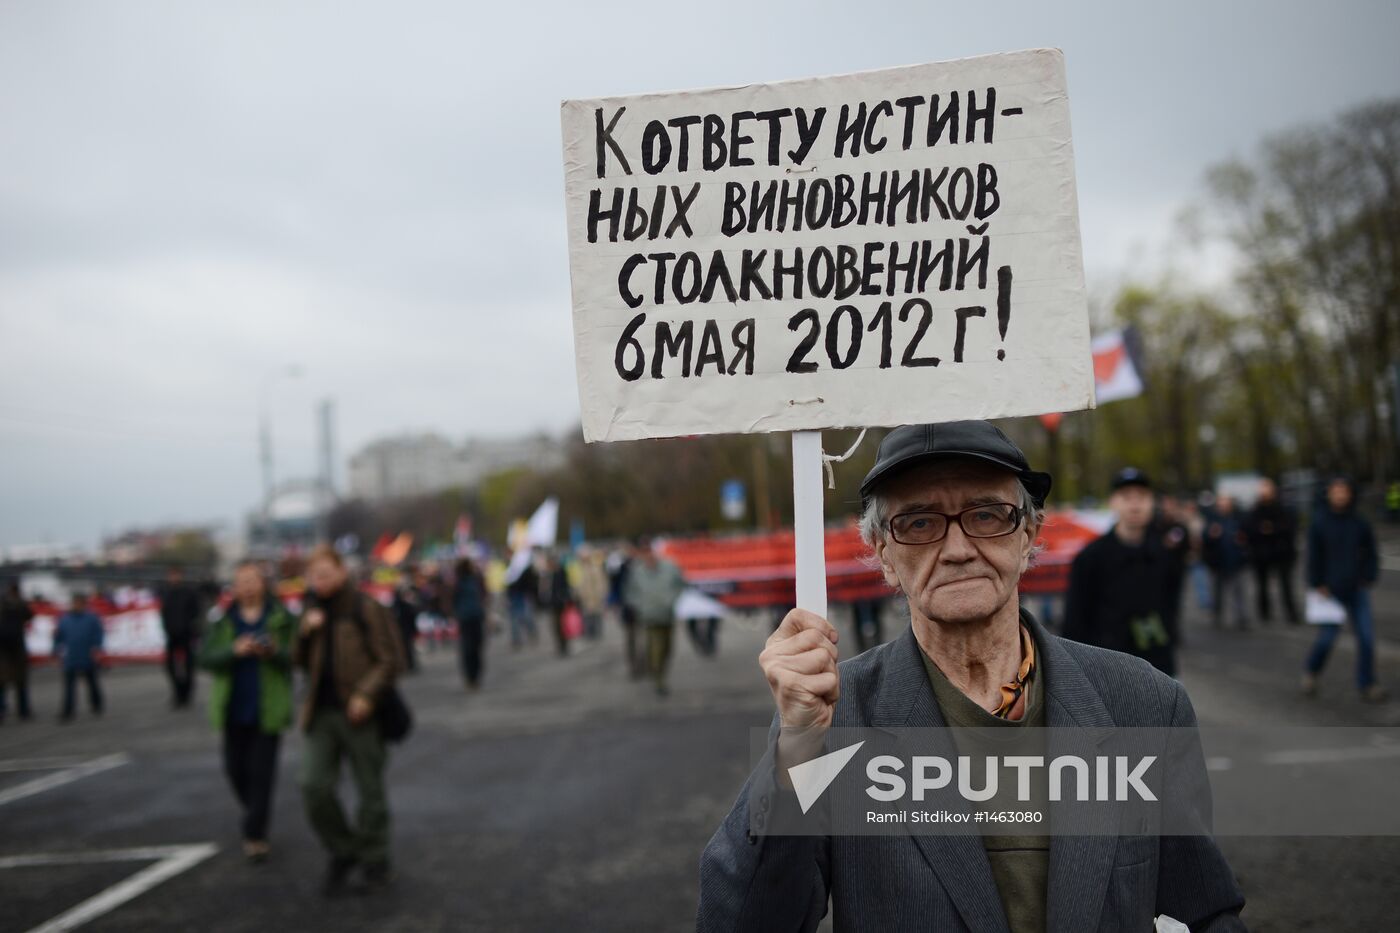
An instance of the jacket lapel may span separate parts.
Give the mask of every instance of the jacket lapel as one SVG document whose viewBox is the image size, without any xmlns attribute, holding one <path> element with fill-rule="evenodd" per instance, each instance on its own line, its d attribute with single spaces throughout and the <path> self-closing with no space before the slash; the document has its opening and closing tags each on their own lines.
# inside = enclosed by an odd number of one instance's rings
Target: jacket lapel
<svg viewBox="0 0 1400 933">
<path fill-rule="evenodd" d="M 1052 810 L 1047 890 L 1047 930 L 1090 930 L 1098 928 L 1117 848 L 1117 827 L 1105 809 L 1101 811 L 1102 835 L 1054 835 Z M 1095 743 L 1102 742 L 1113 730 L 1114 722 L 1101 697 L 1087 679 L 1079 665 L 1063 646 L 1028 614 L 1023 612 L 1023 619 L 1032 629 L 1042 653 L 1045 675 L 1046 723 L 1051 729 L 1068 728 L 1091 730 L 1090 736 Z"/>
<path fill-rule="evenodd" d="M 980 834 L 911 834 L 912 839 L 934 872 L 968 928 L 979 933 L 1006 933 L 1009 929 Z M 919 647 L 910 627 L 892 644 L 879 689 L 872 725 L 878 728 L 947 728 L 930 686 Z M 946 733 L 937 753 L 956 761 L 956 751 Z"/>
</svg>

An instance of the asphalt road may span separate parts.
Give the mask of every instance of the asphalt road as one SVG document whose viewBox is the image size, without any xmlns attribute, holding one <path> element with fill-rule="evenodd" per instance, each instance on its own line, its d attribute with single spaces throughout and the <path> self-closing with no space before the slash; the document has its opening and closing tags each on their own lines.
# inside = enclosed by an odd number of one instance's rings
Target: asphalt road
<svg viewBox="0 0 1400 933">
<path fill-rule="evenodd" d="M 83 930 L 529 931 L 578 930 L 667 931 L 693 929 L 699 852 L 732 801 L 748 768 L 748 729 L 767 724 L 772 708 L 755 660 L 768 624 L 759 618 L 726 622 L 718 659 L 701 659 L 679 633 L 670 698 L 624 677 L 618 631 L 566 660 L 542 646 L 513 654 L 499 637 L 491 643 L 485 689 L 469 696 L 460 686 L 451 651 L 425 656 L 425 671 L 404 681 L 419 729 L 392 757 L 390 779 L 397 886 L 385 895 L 325 901 L 316 893 L 324 860 L 301 815 L 295 781 L 301 741 L 294 734 L 284 740 L 270 863 L 248 866 L 239 854 L 235 810 L 220 771 L 217 745 L 200 712 L 171 712 L 162 671 L 126 668 L 107 676 L 108 716 L 57 725 L 58 685 L 54 671 L 36 672 L 37 722 L 0 726 L 0 931 L 28 931 L 158 865 L 173 866 L 171 876 L 90 920 Z M 1400 724 L 1400 702 L 1362 705 L 1351 686 L 1352 641 L 1344 636 L 1317 699 L 1299 697 L 1296 677 L 1311 632 L 1278 624 L 1248 632 L 1214 631 L 1193 615 L 1181 675 L 1205 724 L 1351 725 L 1379 731 Z M 1222 843 L 1250 900 L 1245 915 L 1254 930 L 1369 930 L 1394 928 L 1393 905 L 1400 902 L 1400 837 L 1223 838 Z M 1382 678 L 1400 687 L 1400 571 L 1387 571 L 1376 595 Z M 1261 800 L 1290 806 L 1285 787 L 1260 787 Z M 1396 808 L 1398 788 L 1375 805 Z"/>
</svg>

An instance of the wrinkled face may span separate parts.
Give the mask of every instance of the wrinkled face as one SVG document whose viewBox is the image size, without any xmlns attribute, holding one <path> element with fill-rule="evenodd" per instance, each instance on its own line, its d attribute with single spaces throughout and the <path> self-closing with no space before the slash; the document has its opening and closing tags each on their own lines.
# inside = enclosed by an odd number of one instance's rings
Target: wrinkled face
<svg viewBox="0 0 1400 933">
<path fill-rule="evenodd" d="M 1129 485 L 1114 491 L 1107 502 L 1119 523 L 1129 530 L 1140 531 L 1148 525 L 1152 518 L 1154 501 L 1152 491 L 1140 485 Z"/>
<path fill-rule="evenodd" d="M 264 580 L 255 566 L 240 566 L 235 572 L 232 587 L 233 596 L 238 601 L 251 603 L 261 601 L 264 595 Z"/>
<path fill-rule="evenodd" d="M 1343 481 L 1334 481 L 1327 487 L 1327 500 L 1332 509 L 1339 511 L 1345 510 L 1350 504 L 1352 500 L 1352 492 L 1349 484 Z"/>
<path fill-rule="evenodd" d="M 889 537 L 887 526 L 876 545 L 876 556 L 886 581 L 908 597 L 912 615 L 943 624 L 965 624 L 988 620 L 1015 598 L 1017 585 L 1028 564 L 1038 527 L 1028 527 L 1024 520 L 1012 534 L 994 538 L 969 538 L 956 521 L 950 521 L 945 538 L 928 545 L 903 545 Z M 974 506 L 996 502 L 1020 503 L 1020 483 L 1010 471 L 973 462 L 951 461 L 913 467 L 884 483 L 879 491 L 885 502 L 887 519 L 909 511 L 930 510 L 952 514 Z"/>
<path fill-rule="evenodd" d="M 310 587 L 320 598 L 329 598 L 339 591 L 347 579 L 347 572 L 332 560 L 325 558 L 320 558 L 311 562 L 307 569 L 307 579 Z"/>
</svg>

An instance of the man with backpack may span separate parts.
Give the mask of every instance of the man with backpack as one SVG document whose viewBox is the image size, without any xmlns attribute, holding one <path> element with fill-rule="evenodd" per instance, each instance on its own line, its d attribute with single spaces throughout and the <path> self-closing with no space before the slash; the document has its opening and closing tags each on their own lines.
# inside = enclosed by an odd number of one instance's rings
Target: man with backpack
<svg viewBox="0 0 1400 933">
<path fill-rule="evenodd" d="M 309 823 L 331 856 L 323 891 L 329 897 L 343 892 L 357 866 L 362 872 L 364 886 L 369 892 L 385 888 L 394 880 L 389 858 L 389 811 L 384 779 L 387 757 L 386 740 L 402 737 L 404 726 L 395 722 L 391 714 L 404 712 L 393 682 L 404 667 L 401 644 L 387 610 L 355 589 L 340 555 L 328 546 L 313 550 L 307 569 L 308 592 L 293 660 L 307 672 L 307 697 L 301 713 L 301 726 L 306 735 L 301 783 Z M 351 827 L 336 791 L 342 758 L 348 760 L 359 800 L 358 825 Z"/>
</svg>

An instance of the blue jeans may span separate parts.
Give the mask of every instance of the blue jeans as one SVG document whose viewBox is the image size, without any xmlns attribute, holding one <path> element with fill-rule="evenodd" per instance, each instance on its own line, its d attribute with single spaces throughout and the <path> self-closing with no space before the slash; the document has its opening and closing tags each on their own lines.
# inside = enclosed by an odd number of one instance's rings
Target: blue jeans
<svg viewBox="0 0 1400 933">
<path fill-rule="evenodd" d="M 537 633 L 533 607 L 525 594 L 509 593 L 508 600 L 511 642 L 513 647 L 519 648 L 528 637 L 531 642 L 536 641 Z"/>
<path fill-rule="evenodd" d="M 1214 605 L 1213 600 L 1211 575 L 1208 568 L 1201 561 L 1192 565 L 1190 574 L 1196 597 L 1198 608 L 1202 610 L 1212 610 Z"/>
<path fill-rule="evenodd" d="M 1358 591 L 1346 598 L 1336 597 L 1346 607 L 1348 619 L 1355 632 L 1358 644 L 1356 677 L 1358 688 L 1364 691 L 1375 682 L 1374 651 L 1374 634 L 1369 592 L 1363 589 Z M 1306 670 L 1315 675 L 1323 669 L 1341 628 L 1341 625 L 1322 625 L 1306 662 Z"/>
</svg>

